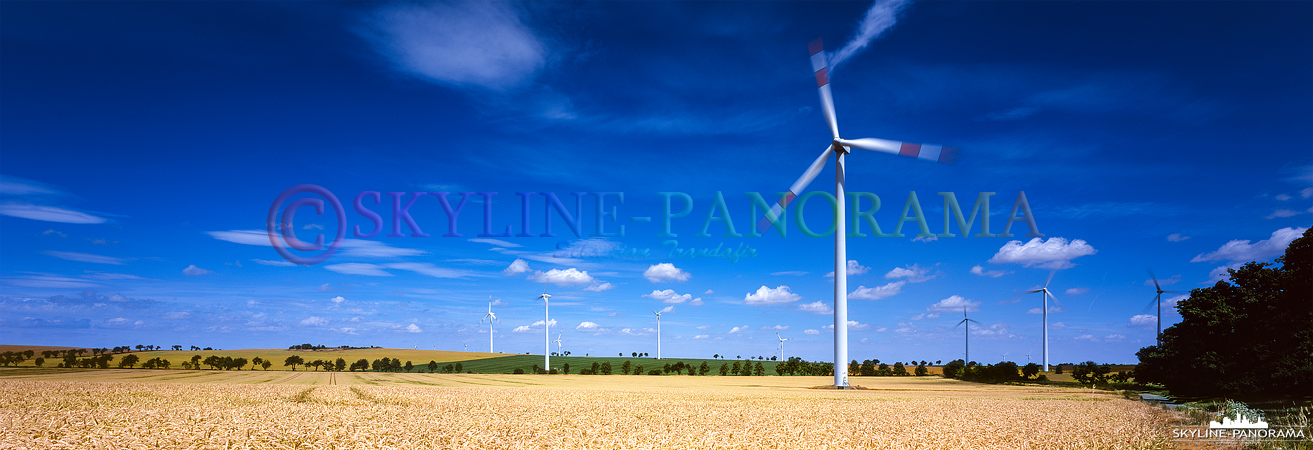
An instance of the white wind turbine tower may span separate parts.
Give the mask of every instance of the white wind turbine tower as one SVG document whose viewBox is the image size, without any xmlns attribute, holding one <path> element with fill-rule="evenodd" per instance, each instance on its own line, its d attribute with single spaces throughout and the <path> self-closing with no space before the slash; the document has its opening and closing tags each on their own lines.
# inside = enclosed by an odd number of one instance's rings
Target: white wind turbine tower
<svg viewBox="0 0 1313 450">
<path fill-rule="evenodd" d="M 558 333 L 558 339 L 553 342 L 557 343 L 558 349 L 558 356 L 562 356 L 561 349 L 561 334 Z"/>
<path fill-rule="evenodd" d="M 979 322 L 973 319 L 968 319 L 966 308 L 963 308 L 964 319 L 958 322 L 955 326 L 960 325 L 965 325 L 965 343 L 964 356 L 965 354 L 964 364 L 968 364 L 972 361 L 969 358 L 969 327 L 970 323 L 974 323 L 979 324 Z"/>
<path fill-rule="evenodd" d="M 551 295 L 546 293 L 547 288 L 545 284 L 544 292 L 538 297 L 544 301 L 544 336 L 545 340 L 544 361 L 544 371 L 550 371 L 550 338 L 549 334 L 550 328 L 550 324 L 548 312 L 548 305 Z"/>
<path fill-rule="evenodd" d="M 493 301 L 490 294 L 489 302 L 488 311 L 486 315 L 481 319 L 480 323 L 487 319 L 490 326 L 489 335 L 489 353 L 494 353 L 493 346 L 493 322 L 495 321 L 499 323 L 499 321 L 491 309 Z"/>
<path fill-rule="evenodd" d="M 660 328 L 660 321 L 661 313 L 654 310 L 651 311 L 656 315 L 657 327 L 657 358 L 655 359 L 661 360 L 661 351 Z"/>
<path fill-rule="evenodd" d="M 1154 302 L 1151 306 L 1156 306 L 1156 315 L 1157 325 L 1156 344 L 1161 347 L 1161 296 L 1164 293 L 1181 293 L 1181 291 L 1172 291 L 1162 290 L 1156 277 L 1151 269 L 1148 271 L 1154 284 L 1156 292 L 1156 296 Z"/>
<path fill-rule="evenodd" d="M 955 163 L 958 152 L 957 148 L 870 138 L 848 140 L 840 138 L 828 76 L 828 64 L 821 40 L 817 39 L 809 44 L 810 57 L 818 87 L 822 111 L 833 138 L 819 157 L 815 159 L 800 178 L 790 187 L 789 191 L 758 224 L 758 233 L 764 231 L 772 224 L 770 217 L 780 217 L 780 213 L 805 189 L 824 167 L 831 154 L 835 154 L 836 179 L 835 198 L 839 200 L 836 204 L 835 241 L 834 314 L 834 382 L 836 387 L 847 388 L 848 354 L 847 350 L 846 229 L 845 156 L 854 148 L 904 156 L 941 163 Z"/>
<path fill-rule="evenodd" d="M 779 357 L 779 361 L 784 361 L 783 342 L 791 339 L 781 338 L 777 331 L 777 339 L 779 339 L 779 351 L 780 355 Z"/>
<path fill-rule="evenodd" d="M 1043 287 L 1033 290 L 1027 292 L 1030 293 L 1042 293 L 1043 298 L 1042 302 L 1043 338 L 1042 361 L 1043 359 L 1043 371 L 1049 372 L 1049 355 L 1047 342 L 1048 338 L 1047 325 L 1048 301 L 1051 296 L 1056 304 L 1058 304 L 1056 297 L 1047 288 L 1053 277 L 1056 273 L 1056 270 L 1050 272 L 1050 274 Z"/>
</svg>

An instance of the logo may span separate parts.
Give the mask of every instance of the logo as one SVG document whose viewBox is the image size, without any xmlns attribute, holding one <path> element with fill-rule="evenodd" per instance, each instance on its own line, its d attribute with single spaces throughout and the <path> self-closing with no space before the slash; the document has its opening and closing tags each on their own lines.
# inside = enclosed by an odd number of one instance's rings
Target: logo
<svg viewBox="0 0 1313 450">
<path fill-rule="evenodd" d="M 1220 423 L 1216 421 L 1210 421 L 1209 428 L 1212 429 L 1268 429 L 1268 423 L 1260 419 L 1256 422 L 1252 421 L 1242 414 L 1237 416 L 1237 420 L 1233 421 L 1230 417 L 1224 417 Z"/>
</svg>

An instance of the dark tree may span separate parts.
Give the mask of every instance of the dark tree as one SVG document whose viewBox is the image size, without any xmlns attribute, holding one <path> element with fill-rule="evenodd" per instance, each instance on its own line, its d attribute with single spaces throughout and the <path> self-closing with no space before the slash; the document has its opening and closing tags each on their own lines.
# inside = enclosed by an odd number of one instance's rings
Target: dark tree
<svg viewBox="0 0 1313 450">
<path fill-rule="evenodd" d="M 334 363 L 334 370 L 340 372 L 346 370 L 346 361 L 342 358 L 338 358 Z"/>
<path fill-rule="evenodd" d="M 1023 377 L 1027 379 L 1034 376 L 1039 373 L 1039 372 L 1042 367 L 1038 364 L 1031 362 L 1033 363 L 1029 363 L 1021 369 Z"/>
<path fill-rule="evenodd" d="M 720 375 L 725 376 L 727 376 L 729 372 L 729 367 L 728 363 L 722 363 L 719 370 Z"/>
<path fill-rule="evenodd" d="M 132 368 L 138 363 L 139 359 L 138 355 L 133 354 L 129 354 L 119 361 L 119 368 Z"/>
<path fill-rule="evenodd" d="M 605 362 L 603 363 L 602 363 L 600 368 L 601 372 L 601 374 L 606 375 L 610 375 L 612 372 L 612 367 L 610 363 L 611 362 Z"/>
<path fill-rule="evenodd" d="M 463 367 L 462 363 L 458 362 L 455 365 L 455 372 L 459 373 L 463 372 Z"/>
<path fill-rule="evenodd" d="M 631 362 L 627 360 L 621 364 L 621 368 L 622 374 L 627 375 L 630 373 L 632 367 L 631 366 Z"/>
<path fill-rule="evenodd" d="M 285 359 L 284 366 L 291 366 L 293 371 L 296 371 L 296 366 L 304 363 L 304 359 L 301 357 L 296 355 L 292 355 Z"/>
<path fill-rule="evenodd" d="M 1161 346 L 1143 347 L 1137 354 L 1140 362 L 1135 371 L 1136 382 L 1160 383 L 1176 395 L 1223 397 L 1246 399 L 1284 399 L 1313 393 L 1313 304 L 1313 228 L 1290 243 L 1284 254 L 1276 259 L 1276 264 L 1248 263 L 1237 269 L 1228 269 L 1229 280 L 1219 281 L 1210 287 L 1191 290 L 1189 298 L 1176 304 L 1183 321 L 1163 330 Z"/>
</svg>

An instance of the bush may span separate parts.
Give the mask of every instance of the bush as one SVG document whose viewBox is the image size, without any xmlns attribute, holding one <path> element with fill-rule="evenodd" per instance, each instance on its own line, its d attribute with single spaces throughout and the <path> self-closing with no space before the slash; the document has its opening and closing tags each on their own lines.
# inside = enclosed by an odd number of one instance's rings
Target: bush
<svg viewBox="0 0 1313 450">
<path fill-rule="evenodd" d="M 963 360 L 959 359 L 958 360 L 954 360 L 943 366 L 943 378 L 960 378 L 965 368 L 965 364 Z"/>
<path fill-rule="evenodd" d="M 1047 375 L 1043 374 L 1039 374 L 1035 381 L 1045 382 L 1049 381 Z"/>
<path fill-rule="evenodd" d="M 612 371 L 612 367 L 610 363 L 611 362 L 606 362 L 602 363 L 600 368 L 601 374 L 606 375 L 611 375 Z"/>
<path fill-rule="evenodd" d="M 515 374 L 523 374 L 526 372 L 521 368 L 517 368 L 512 372 Z"/>
<path fill-rule="evenodd" d="M 648 372 L 648 375 L 662 375 L 662 371 L 659 369 L 653 369 Z"/>
<path fill-rule="evenodd" d="M 924 363 L 916 367 L 914 372 L 915 376 L 924 376 L 928 375 L 928 370 Z"/>
</svg>

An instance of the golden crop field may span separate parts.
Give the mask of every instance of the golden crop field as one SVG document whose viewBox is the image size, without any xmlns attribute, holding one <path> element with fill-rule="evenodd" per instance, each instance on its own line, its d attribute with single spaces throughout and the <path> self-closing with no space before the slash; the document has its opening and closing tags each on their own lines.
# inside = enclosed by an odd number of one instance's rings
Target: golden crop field
<svg viewBox="0 0 1313 450">
<path fill-rule="evenodd" d="M 1160 410 L 1107 393 L 1079 389 L 982 385 L 930 377 L 884 377 L 859 380 L 868 390 L 808 389 L 831 382 L 827 377 L 710 377 L 281 372 L 99 370 L 72 372 L 18 368 L 7 376 L 0 371 L 0 449 L 93 448 L 227 449 L 442 448 L 832 448 L 929 449 L 992 448 L 1006 449 L 1169 448 L 1168 416 Z"/>
</svg>

